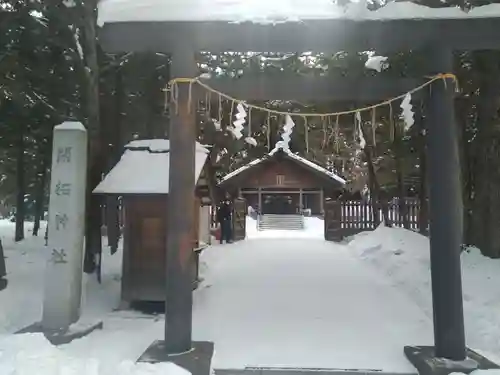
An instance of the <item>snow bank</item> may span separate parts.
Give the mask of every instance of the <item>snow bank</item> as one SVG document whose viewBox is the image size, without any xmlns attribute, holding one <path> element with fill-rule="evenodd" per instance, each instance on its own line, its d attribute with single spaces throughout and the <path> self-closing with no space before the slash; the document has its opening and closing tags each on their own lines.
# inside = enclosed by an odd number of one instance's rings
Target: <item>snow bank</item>
<svg viewBox="0 0 500 375">
<path fill-rule="evenodd" d="M 355 236 L 348 246 L 362 259 L 385 273 L 393 282 L 413 299 L 431 319 L 432 317 L 431 285 L 430 272 L 429 242 L 428 238 L 414 232 L 400 228 L 388 228 L 382 226 L 372 232 L 365 232 Z M 500 351 L 500 294 L 500 260 L 495 260 L 483 257 L 477 248 L 469 248 L 462 256 L 464 308 L 466 332 L 469 346 L 486 353 Z"/>
<path fill-rule="evenodd" d="M 179 367 L 172 363 L 151 364 L 145 363 L 135 363 L 131 361 L 123 361 L 116 368 L 104 370 L 98 360 L 90 358 L 83 359 L 69 356 L 64 351 L 50 344 L 42 334 L 25 334 L 21 335 L 11 335 L 0 338 L 0 375 L 20 375 L 25 374 L 48 375 L 61 375 L 65 374 L 78 375 L 113 375 L 117 374 L 124 375 L 190 375 L 188 371 Z"/>
</svg>

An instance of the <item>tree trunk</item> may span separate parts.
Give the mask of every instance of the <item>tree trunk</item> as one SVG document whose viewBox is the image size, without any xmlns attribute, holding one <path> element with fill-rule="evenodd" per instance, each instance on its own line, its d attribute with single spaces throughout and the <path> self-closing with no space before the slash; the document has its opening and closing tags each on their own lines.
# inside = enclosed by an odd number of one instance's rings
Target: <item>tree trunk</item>
<svg viewBox="0 0 500 375">
<path fill-rule="evenodd" d="M 378 181 L 372 156 L 373 152 L 373 146 L 368 143 L 368 141 L 363 150 L 366 161 L 367 162 L 369 187 L 371 200 L 371 205 L 375 223 L 377 227 L 380 223 L 380 211 L 382 211 L 382 215 L 384 224 L 388 226 L 391 225 L 389 217 L 388 207 L 387 203 L 382 201 L 382 193 L 380 185 Z M 362 124 L 360 127 L 362 131 L 364 139 L 369 140 L 368 135 Z"/>
<path fill-rule="evenodd" d="M 122 118 L 123 88 L 123 81 L 122 70 L 118 66 L 115 75 L 113 117 L 110 122 L 113 125 L 111 131 L 107 133 L 108 135 L 108 142 L 111 146 L 109 151 L 108 171 L 112 169 L 120 159 L 122 152 L 121 126 Z M 115 196 L 108 196 L 106 199 L 106 223 L 108 240 L 108 244 L 111 254 L 115 254 L 118 249 L 121 232 L 119 214 L 120 216 L 120 207 L 118 198 Z"/>
<path fill-rule="evenodd" d="M 398 206 L 399 216 L 402 220 L 403 227 L 410 230 L 410 224 L 408 212 L 408 208 L 406 200 L 406 191 L 404 183 L 403 158 L 403 142 L 402 138 L 404 134 L 402 130 L 399 126 L 396 126 L 394 139 L 393 144 L 395 160 L 396 177 L 398 197 Z"/>
<path fill-rule="evenodd" d="M 467 118 L 472 104 L 469 98 L 459 98 L 460 102 L 456 107 L 456 113 L 457 125 L 458 127 L 460 159 L 462 170 L 463 201 L 464 207 L 464 213 L 463 221 L 464 225 L 463 244 L 472 244 L 474 240 L 471 213 L 472 213 L 473 191 L 473 168 L 471 168 L 472 155 L 467 130 L 468 120 Z"/>
<path fill-rule="evenodd" d="M 101 227 L 102 223 L 101 208 L 101 197 L 92 193 L 93 190 L 101 180 L 103 154 L 101 145 L 101 141 L 99 109 L 99 75 L 97 51 L 97 37 L 96 32 L 97 8 L 97 4 L 96 0 L 83 1 L 83 27 L 86 74 L 85 108 L 85 112 L 87 119 L 87 127 L 89 135 L 89 161 L 87 185 L 87 199 L 86 232 L 84 267 L 85 273 L 91 273 L 96 272 L 98 280 L 100 281 L 101 256 L 102 246 Z"/>
<path fill-rule="evenodd" d="M 164 102 L 161 102 L 158 95 L 162 93 L 162 81 L 161 83 L 158 76 L 157 65 L 159 62 L 158 56 L 154 53 L 150 53 L 144 57 L 144 65 L 152 72 L 145 81 L 145 85 L 144 89 L 145 93 L 144 97 L 145 101 L 144 106 L 146 111 L 145 122 L 145 131 L 146 135 L 149 139 L 164 138 L 166 126 L 164 119 L 160 119 L 163 110 Z"/>
<path fill-rule="evenodd" d="M 379 195 L 379 191 L 377 188 L 377 184 L 375 183 L 376 179 L 376 175 L 372 160 L 371 155 L 368 149 L 366 146 L 364 152 L 364 153 L 368 168 L 368 182 L 370 194 L 370 200 L 374 222 L 377 227 L 380 223 L 380 214 Z"/>
<path fill-rule="evenodd" d="M 34 219 L 33 236 L 37 236 L 40 228 L 40 222 L 43 218 L 44 214 L 45 189 L 46 171 L 44 167 L 44 163 L 43 162 L 39 165 L 39 169 L 37 175 L 37 185 L 35 189 L 35 193 L 36 197 L 35 196 Z"/>
<path fill-rule="evenodd" d="M 50 145 L 43 148 L 42 153 L 43 151 L 42 159 L 38 167 L 37 174 L 37 184 L 35 194 L 36 194 L 35 201 L 35 212 L 33 232 L 33 236 L 37 236 L 40 228 L 40 222 L 44 217 L 45 207 L 46 187 L 48 167 L 50 160 Z"/>
<path fill-rule="evenodd" d="M 474 245 L 478 246 L 484 255 L 491 257 L 500 257 L 500 233 L 497 228 L 500 223 L 499 213 L 497 207 L 500 207 L 500 197 L 498 193 L 500 189 L 500 156 L 498 150 L 500 143 L 500 130 L 496 125 L 498 108 L 495 87 L 500 76 L 494 51 L 475 51 L 474 56 L 475 69 L 479 75 L 479 95 L 477 103 L 477 124 L 478 130 L 475 142 L 476 155 L 475 172 L 473 209 L 471 215 L 473 219 L 471 232 L 475 235 Z"/>
<path fill-rule="evenodd" d="M 18 242 L 24 240 L 25 202 L 26 187 L 25 180 L 26 175 L 25 154 L 24 131 L 25 124 L 19 123 L 17 127 L 17 138 L 16 143 L 17 159 L 16 168 L 17 190 L 16 194 L 15 233 L 15 241 Z"/>
<path fill-rule="evenodd" d="M 223 199 L 222 193 L 217 183 L 215 162 L 218 154 L 220 152 L 220 148 L 215 145 L 215 142 L 214 145 L 208 154 L 205 168 L 206 174 L 207 183 L 209 188 L 210 197 L 214 205 L 218 204 L 219 201 Z"/>
<path fill-rule="evenodd" d="M 418 131 L 418 138 L 417 142 L 418 146 L 419 170 L 419 184 L 418 197 L 419 203 L 418 220 L 419 234 L 428 235 L 429 215 L 427 193 L 427 170 L 426 145 L 425 122 L 423 115 L 422 103 L 420 103 L 414 107 L 415 111 L 414 117 L 415 121 L 415 125 Z"/>
</svg>

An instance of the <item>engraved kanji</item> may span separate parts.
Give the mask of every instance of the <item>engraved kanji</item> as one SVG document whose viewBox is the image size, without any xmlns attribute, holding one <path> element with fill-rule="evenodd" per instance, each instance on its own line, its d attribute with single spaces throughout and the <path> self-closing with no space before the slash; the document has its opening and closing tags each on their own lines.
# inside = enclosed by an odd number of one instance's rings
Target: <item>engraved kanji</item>
<svg viewBox="0 0 500 375">
<path fill-rule="evenodd" d="M 65 229 L 67 224 L 69 220 L 68 216 L 65 214 L 56 214 L 55 217 L 56 230 Z"/>
<path fill-rule="evenodd" d="M 66 264 L 67 262 L 66 257 L 67 259 L 67 255 L 64 249 L 53 249 L 51 255 L 51 259 L 54 264 Z"/>
<path fill-rule="evenodd" d="M 55 194 L 59 196 L 70 196 L 71 192 L 71 184 L 69 183 L 63 183 L 59 181 L 56 185 L 55 190 Z"/>
<path fill-rule="evenodd" d="M 57 163 L 67 163 L 71 162 L 71 155 L 72 147 L 59 147 L 57 150 L 57 157 L 56 159 Z"/>
</svg>

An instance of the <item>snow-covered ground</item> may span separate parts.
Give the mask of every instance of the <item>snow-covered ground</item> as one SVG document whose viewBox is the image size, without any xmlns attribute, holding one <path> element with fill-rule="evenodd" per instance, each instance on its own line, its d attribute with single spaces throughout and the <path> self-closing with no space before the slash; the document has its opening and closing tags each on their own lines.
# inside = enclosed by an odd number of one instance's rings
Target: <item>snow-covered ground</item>
<svg viewBox="0 0 500 375">
<path fill-rule="evenodd" d="M 39 282 L 43 277 L 43 258 L 45 250 L 43 237 L 45 233 L 46 222 L 42 222 L 38 237 L 32 237 L 33 223 L 25 222 L 26 239 L 18 244 L 13 243 L 15 224 L 5 219 L 0 221 L 0 235 L 3 245 L 9 285 L 4 291 L 0 292 L 0 334 L 15 331 L 33 322 L 41 316 L 41 306 L 43 290 L 43 283 Z"/>
<path fill-rule="evenodd" d="M 43 238 L 46 223 L 42 223 L 41 237 L 32 237 L 32 223 L 26 223 L 26 239 L 18 244 L 13 243 L 14 225 L 7 220 L 0 220 L 0 235 L 4 247 L 6 260 L 8 287 L 0 293 L 0 375 L 22 375 L 26 374 L 47 375 L 112 375 L 116 374 L 131 375 L 189 375 L 185 370 L 171 364 L 154 365 L 133 363 L 154 340 L 160 338 L 163 331 L 161 316 L 153 316 L 132 312 L 113 312 L 119 303 L 121 264 L 121 252 L 111 256 L 108 250 L 103 253 L 103 265 L 102 284 L 98 284 L 94 276 L 84 276 L 84 289 L 81 324 L 85 324 L 102 318 L 105 326 L 104 331 L 97 331 L 87 337 L 59 347 L 54 347 L 40 334 L 11 335 L 16 331 L 38 321 L 41 317 L 45 263 L 48 255 Z"/>
<path fill-rule="evenodd" d="M 7 220 L 0 220 L 0 235 L 4 248 L 4 255 L 6 259 L 7 277 L 9 283 L 7 288 L 0 293 L 0 334 L 16 331 L 40 319 L 41 313 L 44 285 L 43 281 L 45 268 L 45 263 L 48 258 L 48 249 L 44 245 L 44 238 L 46 222 L 41 222 L 40 236 L 32 237 L 33 222 L 25 222 L 26 239 L 20 243 L 13 242 L 15 224 Z M 109 251 L 102 254 L 105 267 L 101 286 L 97 282 L 94 276 L 90 277 L 84 274 L 85 291 L 83 299 L 84 320 L 94 320 L 117 306 L 119 302 L 119 295 L 121 268 L 121 255 L 110 257 Z"/>
<path fill-rule="evenodd" d="M 350 251 L 359 258 L 370 264 L 390 279 L 392 283 L 411 298 L 429 318 L 432 318 L 431 284 L 430 275 L 429 243 L 427 238 L 417 233 L 400 228 L 388 228 L 383 226 L 372 232 L 367 232 L 357 235 L 349 245 Z M 477 248 L 469 248 L 462 256 L 464 308 L 466 333 L 468 345 L 492 356 L 500 357 L 500 309 L 500 260 L 495 260 L 483 257 Z"/>
<path fill-rule="evenodd" d="M 357 235 L 349 244 L 328 243 L 321 239 L 323 224 L 319 219 L 309 218 L 306 223 L 305 234 L 249 231 L 247 240 L 233 244 L 212 246 L 202 254 L 201 272 L 204 279 L 194 297 L 194 339 L 210 339 L 215 341 L 216 353 L 213 361 L 216 368 L 239 368 L 247 366 L 282 367 L 383 369 L 398 372 L 415 372 L 401 353 L 403 345 L 432 343 L 431 303 L 427 239 L 415 233 L 401 229 L 380 228 L 374 232 Z M 40 334 L 12 335 L 15 331 L 40 319 L 46 250 L 42 237 L 34 238 L 27 230 L 27 239 L 17 245 L 12 242 L 14 230 L 12 222 L 0 221 L 0 234 L 5 248 L 9 285 L 0 295 L 0 374 L 10 375 L 28 373 L 40 375 L 69 373 L 78 375 L 139 374 L 159 374 L 186 375 L 182 370 L 170 364 L 156 365 L 133 364 L 148 345 L 163 335 L 163 316 L 127 311 L 113 311 L 119 302 L 121 253 L 111 256 L 105 250 L 103 262 L 103 284 L 98 284 L 94 277 L 85 277 L 83 321 L 103 319 L 104 329 L 72 343 L 54 348 Z M 487 354 L 500 352 L 500 317 L 497 313 L 500 303 L 500 261 L 486 259 L 473 249 L 463 256 L 465 310 L 468 344 Z"/>
<path fill-rule="evenodd" d="M 194 315 L 194 330 L 198 339 L 211 340 L 217 344 L 213 367 L 235 369 L 250 367 L 308 368 L 383 370 L 399 373 L 410 373 L 415 371 L 402 354 L 402 347 L 410 342 L 431 344 L 432 325 L 430 321 L 407 296 L 389 284 L 385 278 L 350 254 L 347 247 L 315 239 L 282 239 L 255 239 L 232 245 L 214 246 L 202 254 L 202 260 L 207 265 L 200 290 L 196 292 Z"/>
</svg>

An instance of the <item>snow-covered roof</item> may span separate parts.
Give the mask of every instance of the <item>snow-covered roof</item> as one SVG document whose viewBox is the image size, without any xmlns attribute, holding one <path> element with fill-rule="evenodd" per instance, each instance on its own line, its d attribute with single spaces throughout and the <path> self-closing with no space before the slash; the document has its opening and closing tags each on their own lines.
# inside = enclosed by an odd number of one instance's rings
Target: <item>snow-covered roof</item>
<svg viewBox="0 0 500 375">
<path fill-rule="evenodd" d="M 86 130 L 85 126 L 80 122 L 72 121 L 66 121 L 61 124 L 54 127 L 54 130 L 77 130 L 85 132 Z"/>
<path fill-rule="evenodd" d="M 500 4 L 492 4 L 474 8 L 467 13 L 455 7 L 441 8 L 431 8 L 409 2 L 391 2 L 385 6 L 375 11 L 368 10 L 366 0 L 361 0 L 349 4 L 344 8 L 337 5 L 331 0 L 180 0 L 100 0 L 98 24 L 118 22 L 157 21 L 203 21 L 252 22 L 265 24 L 291 21 L 331 19 L 374 20 L 407 19 L 443 19 L 500 17 Z"/>
<path fill-rule="evenodd" d="M 338 182 L 344 185 L 348 182 L 341 177 L 334 173 L 322 167 L 317 164 L 306 159 L 296 154 L 292 153 L 289 149 L 280 147 L 275 147 L 272 151 L 262 158 L 256 159 L 226 175 L 222 178 L 221 183 L 222 183 L 236 176 L 250 168 L 259 164 L 267 160 L 274 155 L 279 152 L 283 152 L 286 156 L 300 163 L 309 168 L 313 169 Z"/>
<path fill-rule="evenodd" d="M 169 190 L 169 164 L 170 150 L 169 140 L 163 139 L 152 139 L 150 140 L 136 140 L 129 143 L 125 146 L 125 151 L 120 160 L 95 189 L 92 193 L 105 194 L 168 194 Z M 200 175 L 208 155 L 208 150 L 196 141 L 195 176 L 195 181 L 197 181 Z"/>
</svg>

